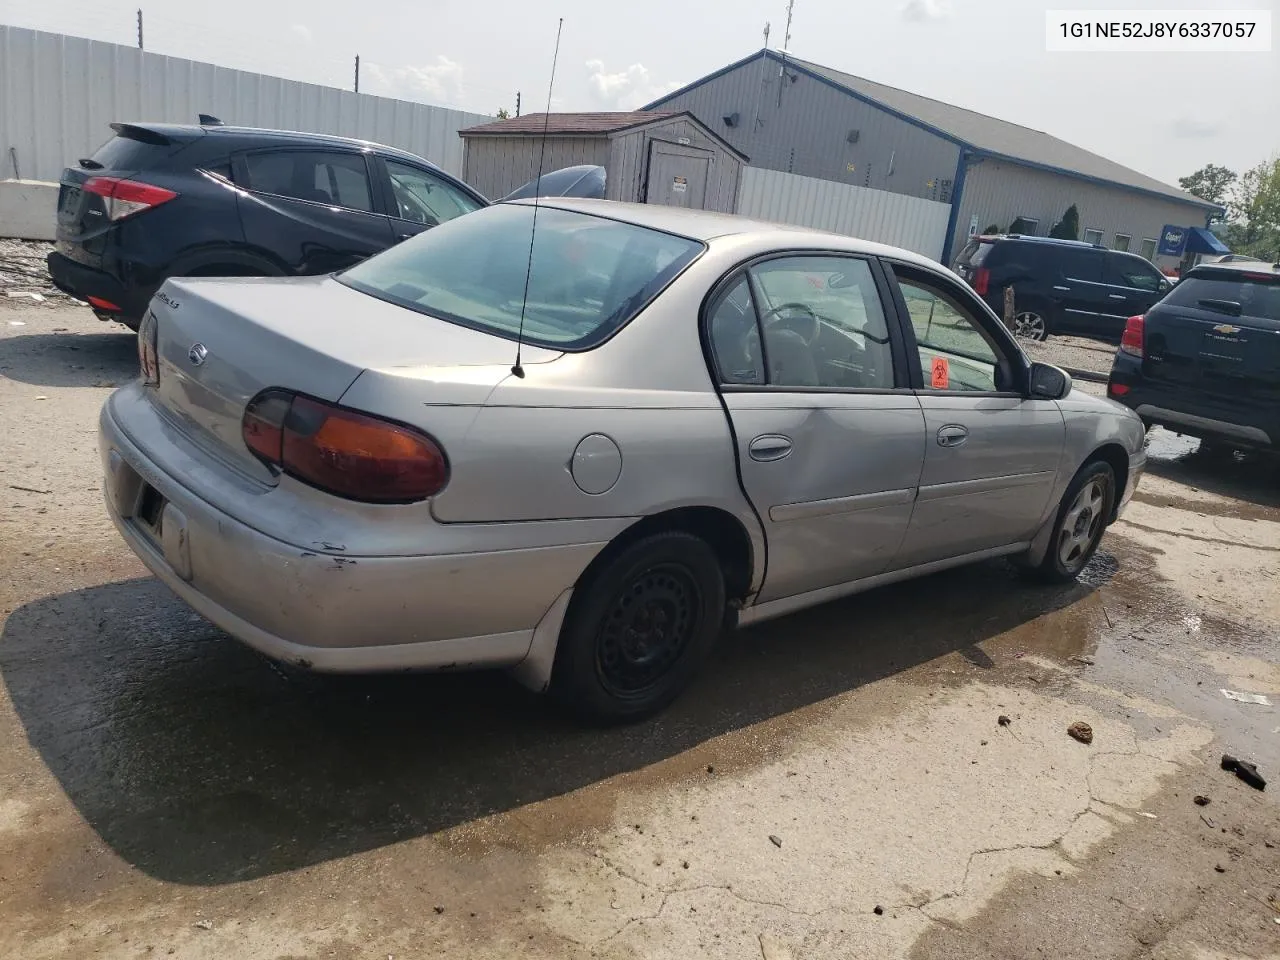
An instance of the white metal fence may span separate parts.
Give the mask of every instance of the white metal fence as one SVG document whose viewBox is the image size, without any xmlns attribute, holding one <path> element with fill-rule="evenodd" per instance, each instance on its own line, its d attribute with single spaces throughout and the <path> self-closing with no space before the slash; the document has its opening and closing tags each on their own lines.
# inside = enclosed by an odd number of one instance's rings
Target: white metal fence
<svg viewBox="0 0 1280 960">
<path fill-rule="evenodd" d="M 755 167 L 743 169 L 737 213 L 767 220 L 817 228 L 909 249 L 936 260 L 942 255 L 950 209 L 949 205 L 935 201 Z"/>
<path fill-rule="evenodd" d="M 110 136 L 109 122 L 134 120 L 195 123 L 200 112 L 213 115 L 230 124 L 324 133 L 376 141 L 423 156 L 450 172 L 461 175 L 463 146 L 457 130 L 493 119 L 483 115 L 336 89 L 151 53 L 121 45 L 0 25 L 0 176 L 57 181 L 63 168 L 90 154 Z"/>
</svg>

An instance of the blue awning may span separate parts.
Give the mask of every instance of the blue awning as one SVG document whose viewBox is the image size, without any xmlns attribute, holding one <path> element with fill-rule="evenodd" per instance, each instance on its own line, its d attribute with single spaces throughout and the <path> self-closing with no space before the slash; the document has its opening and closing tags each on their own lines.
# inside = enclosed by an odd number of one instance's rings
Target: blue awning
<svg viewBox="0 0 1280 960">
<path fill-rule="evenodd" d="M 1189 229 L 1185 250 L 1189 253 L 1221 255 L 1231 253 L 1230 249 L 1223 244 L 1209 229 L 1193 227 Z"/>
</svg>

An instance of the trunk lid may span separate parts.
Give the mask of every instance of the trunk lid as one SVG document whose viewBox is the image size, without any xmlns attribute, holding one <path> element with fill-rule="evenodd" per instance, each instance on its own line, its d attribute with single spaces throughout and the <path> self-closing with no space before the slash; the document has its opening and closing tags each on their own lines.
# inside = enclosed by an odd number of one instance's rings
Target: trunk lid
<svg viewBox="0 0 1280 960">
<path fill-rule="evenodd" d="M 474 403 L 478 381 L 495 384 L 508 374 L 516 353 L 514 342 L 387 303 L 326 277 L 303 278 L 221 278 L 171 279 L 161 288 L 148 309 L 156 317 L 159 382 L 153 399 L 165 414 L 192 442 L 240 473 L 267 485 L 276 483 L 276 475 L 246 448 L 240 427 L 246 404 L 264 388 L 279 387 L 336 403 L 365 369 L 429 368 L 437 373 L 422 379 L 420 402 L 461 402 L 450 388 L 448 368 L 488 368 L 453 376 Z M 524 363 L 546 362 L 559 356 L 559 352 L 525 346 Z M 417 409 L 367 411 L 412 422 Z"/>
<path fill-rule="evenodd" d="M 1280 271 L 1216 270 L 1188 274 L 1161 302 L 1147 313 L 1144 323 L 1144 376 L 1152 381 L 1169 383 L 1226 398 L 1276 401 L 1280 399 Z"/>
<path fill-rule="evenodd" d="M 79 160 L 77 165 L 63 170 L 57 204 L 57 248 L 60 253 L 86 265 L 96 266 L 105 245 L 105 235 L 112 225 L 104 197 L 84 190 L 85 182 L 94 177 L 132 178 L 158 165 L 203 134 L 198 128 L 180 128 L 122 123 L 112 123 L 115 134 L 90 157 Z"/>
</svg>

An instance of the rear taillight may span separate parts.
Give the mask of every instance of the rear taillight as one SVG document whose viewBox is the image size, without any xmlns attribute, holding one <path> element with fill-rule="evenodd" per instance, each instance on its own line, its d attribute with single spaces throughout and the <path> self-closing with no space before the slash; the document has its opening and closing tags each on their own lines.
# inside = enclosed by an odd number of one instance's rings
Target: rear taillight
<svg viewBox="0 0 1280 960">
<path fill-rule="evenodd" d="M 1144 315 L 1135 315 L 1127 319 L 1120 346 L 1120 351 L 1139 358 L 1143 357 L 1144 321 Z"/>
<path fill-rule="evenodd" d="M 988 292 L 990 273 L 989 269 L 979 267 L 974 271 L 971 285 L 976 294 L 984 297 Z"/>
<path fill-rule="evenodd" d="M 443 489 L 448 479 L 448 463 L 442 450 L 430 437 L 411 427 L 283 390 L 273 389 L 259 394 L 248 404 L 242 422 L 242 435 L 247 448 L 269 465 L 309 485 L 352 500 L 380 503 L 403 503 L 424 500 Z"/>
<path fill-rule="evenodd" d="M 1114 397 L 1118 397 L 1126 395 L 1131 391 L 1130 385 L 1113 382 L 1108 383 L 1108 395 Z"/>
<path fill-rule="evenodd" d="M 154 313 L 148 310 L 138 328 L 137 348 L 142 380 L 147 386 L 158 386 L 159 376 L 157 345 L 158 339 L 158 325 Z"/>
<path fill-rule="evenodd" d="M 177 197 L 175 191 L 137 181 L 114 177 L 96 176 L 85 181 L 82 190 L 103 197 L 107 214 L 110 220 L 117 221 L 153 208 Z"/>
</svg>

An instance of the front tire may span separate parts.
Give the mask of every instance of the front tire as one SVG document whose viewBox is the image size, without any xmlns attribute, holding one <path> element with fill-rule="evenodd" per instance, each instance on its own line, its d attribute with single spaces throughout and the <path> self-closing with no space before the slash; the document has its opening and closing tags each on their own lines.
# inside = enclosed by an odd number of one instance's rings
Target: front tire
<svg viewBox="0 0 1280 960">
<path fill-rule="evenodd" d="M 682 531 L 657 533 L 632 543 L 578 585 L 559 639 L 551 683 L 552 696 L 579 719 L 602 724 L 633 722 L 658 712 L 682 693 L 706 658 L 722 628 L 726 604 L 724 579 L 716 552 L 702 539 Z"/>
<path fill-rule="evenodd" d="M 1048 583 L 1068 583 L 1074 581 L 1094 555 L 1113 511 L 1116 493 L 1116 478 L 1112 467 L 1104 461 L 1096 460 L 1085 464 L 1073 480 L 1063 497 L 1044 559 L 1031 571 L 1035 578 Z"/>
</svg>

